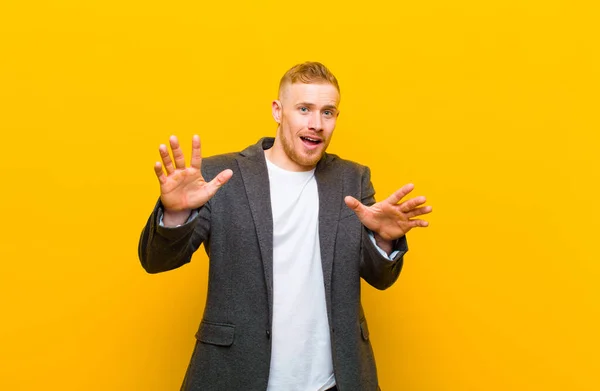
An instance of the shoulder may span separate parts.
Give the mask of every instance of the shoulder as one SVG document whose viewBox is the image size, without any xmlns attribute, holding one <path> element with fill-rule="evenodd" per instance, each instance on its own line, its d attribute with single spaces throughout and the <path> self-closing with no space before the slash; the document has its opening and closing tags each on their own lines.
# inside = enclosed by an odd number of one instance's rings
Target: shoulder
<svg viewBox="0 0 600 391">
<path fill-rule="evenodd" d="M 212 173 L 215 175 L 225 169 L 231 169 L 235 172 L 237 168 L 237 162 L 241 162 L 246 160 L 251 161 L 262 161 L 264 164 L 264 157 L 263 150 L 271 147 L 275 139 L 266 137 L 260 139 L 258 142 L 247 147 L 243 150 L 239 152 L 226 153 L 212 156 L 203 159 L 202 167 L 202 171 L 208 175 Z"/>
<path fill-rule="evenodd" d="M 346 159 L 342 158 L 335 154 L 327 154 L 324 158 L 325 162 L 325 166 L 329 169 L 338 170 L 343 175 L 355 176 L 359 176 L 370 175 L 370 171 L 369 167 L 351 160 Z"/>
<path fill-rule="evenodd" d="M 211 156 L 209 157 L 203 158 L 203 164 L 206 164 L 212 167 L 215 166 L 221 166 L 233 163 L 236 158 L 240 156 L 240 152 L 231 152 L 233 153 L 228 153 Z"/>
<path fill-rule="evenodd" d="M 202 171 L 204 176 L 211 178 L 215 176 L 222 171 L 226 169 L 231 169 L 235 171 L 237 167 L 235 161 L 241 154 L 238 152 L 234 152 L 232 153 L 228 153 L 216 155 L 208 157 L 202 159 Z"/>
<path fill-rule="evenodd" d="M 350 195 L 360 200 L 365 204 L 372 205 L 375 201 L 374 196 L 375 192 L 371 180 L 371 173 L 369 167 L 365 165 L 349 160 L 340 158 L 339 156 L 332 154 L 327 156 L 328 160 L 325 170 L 332 170 L 333 176 L 339 179 L 342 189 L 343 195 Z"/>
</svg>

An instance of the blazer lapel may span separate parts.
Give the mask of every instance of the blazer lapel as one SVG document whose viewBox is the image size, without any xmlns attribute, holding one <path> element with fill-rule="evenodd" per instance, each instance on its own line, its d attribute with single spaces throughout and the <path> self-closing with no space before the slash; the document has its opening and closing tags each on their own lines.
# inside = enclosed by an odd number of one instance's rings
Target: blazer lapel
<svg viewBox="0 0 600 391">
<path fill-rule="evenodd" d="M 254 223 L 259 243 L 262 259 L 268 299 L 269 311 L 269 319 L 272 320 L 273 306 L 273 224 L 270 194 L 270 187 L 267 169 L 263 151 L 264 147 L 269 147 L 268 143 L 272 143 L 272 139 L 260 139 L 258 143 L 241 152 L 241 157 L 237 158 L 238 165 L 240 170 Z"/>
<path fill-rule="evenodd" d="M 329 165 L 332 159 L 330 155 L 325 155 L 318 164 L 315 171 L 315 175 L 317 182 L 319 198 L 319 235 L 322 265 L 328 314 L 331 320 L 331 282 L 335 243 L 342 200 L 342 181 L 339 172 L 330 169 Z"/>
</svg>

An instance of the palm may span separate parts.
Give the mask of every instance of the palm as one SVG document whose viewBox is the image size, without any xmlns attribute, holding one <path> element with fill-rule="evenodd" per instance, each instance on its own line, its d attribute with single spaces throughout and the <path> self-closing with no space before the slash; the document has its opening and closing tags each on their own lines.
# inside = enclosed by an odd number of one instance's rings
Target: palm
<svg viewBox="0 0 600 391">
<path fill-rule="evenodd" d="M 186 167 L 188 168 L 175 170 L 173 174 L 167 176 L 166 182 L 160 184 L 161 194 L 161 200 L 165 208 L 174 210 L 193 209 L 205 204 L 209 198 L 206 189 L 206 183 L 199 170 L 192 167 Z"/>
<path fill-rule="evenodd" d="M 409 232 L 412 228 L 429 226 L 426 221 L 413 218 L 432 212 L 431 206 L 418 207 L 426 202 L 425 197 L 416 197 L 400 203 L 398 202 L 414 189 L 412 183 L 404 186 L 385 200 L 369 206 L 364 205 L 354 198 L 350 196 L 346 197 L 345 202 L 356 214 L 363 225 L 380 236 L 383 240 L 394 240 L 399 238 Z"/>
<path fill-rule="evenodd" d="M 185 167 L 185 160 L 176 138 L 173 135 L 170 140 L 170 144 L 173 155 L 173 160 L 171 160 L 166 146 L 162 144 L 159 150 L 162 160 L 162 164 L 158 162 L 155 165 L 155 171 L 160 183 L 161 199 L 164 209 L 172 211 L 178 211 L 194 209 L 198 208 L 206 203 L 216 192 L 231 176 L 231 170 L 226 170 L 222 172 L 210 182 L 206 182 L 201 173 L 201 159 L 200 140 L 196 135 L 193 139 L 192 156 L 190 167 Z M 163 170 L 163 166 L 166 171 L 166 176 Z"/>
<path fill-rule="evenodd" d="M 394 240 L 406 234 L 413 226 L 410 219 L 409 219 L 402 213 L 388 203 L 383 201 L 373 205 L 365 210 L 364 215 L 361 221 L 368 228 L 374 232 L 376 232 L 385 240 Z"/>
</svg>

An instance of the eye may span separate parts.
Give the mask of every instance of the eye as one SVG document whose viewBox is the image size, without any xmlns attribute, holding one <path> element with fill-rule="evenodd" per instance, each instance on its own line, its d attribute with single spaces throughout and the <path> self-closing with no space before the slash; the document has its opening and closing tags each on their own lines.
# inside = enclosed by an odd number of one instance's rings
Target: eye
<svg viewBox="0 0 600 391">
<path fill-rule="evenodd" d="M 304 113 L 307 112 L 308 112 L 308 108 L 306 107 L 300 107 L 300 111 Z"/>
<path fill-rule="evenodd" d="M 331 116 L 333 115 L 332 111 L 328 110 L 324 111 L 324 114 L 327 116 Z"/>
</svg>

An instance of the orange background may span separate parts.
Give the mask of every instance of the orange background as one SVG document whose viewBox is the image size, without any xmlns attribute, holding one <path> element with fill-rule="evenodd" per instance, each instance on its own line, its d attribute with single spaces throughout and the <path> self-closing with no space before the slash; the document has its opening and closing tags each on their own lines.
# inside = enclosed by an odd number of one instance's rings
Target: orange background
<svg viewBox="0 0 600 391">
<path fill-rule="evenodd" d="M 265 1 L 256 6 L 250 3 L 114 1 L 6 1 L 0 4 L 0 129 L 2 143 L 0 257 L 1 262 L 0 385 L 1 390 L 178 390 L 190 356 L 205 297 L 208 262 L 201 251 L 190 265 L 168 273 L 147 276 L 137 260 L 137 239 L 159 193 L 151 165 L 158 159 L 157 147 L 175 133 L 188 151 L 192 133 L 201 134 L 205 156 L 239 150 L 276 130 L 269 110 L 280 76 L 294 64 L 308 60 L 322 61 L 337 75 L 342 87 L 341 114 L 330 151 L 370 166 L 380 199 L 410 180 L 435 208 L 429 229 L 410 232 L 405 269 L 398 283 L 385 293 L 365 287 L 364 298 L 383 389 L 419 391 L 600 390 L 600 307 L 598 231 L 599 211 L 599 45 L 597 1 L 453 1 L 356 3 L 339 1 L 305 3 Z"/>
</svg>

